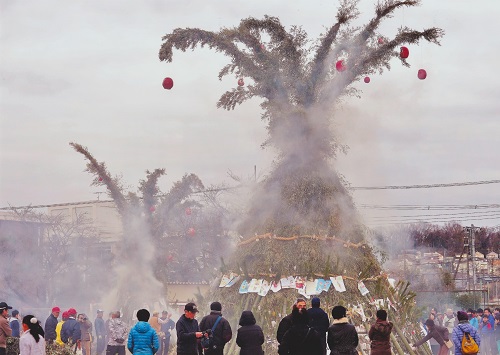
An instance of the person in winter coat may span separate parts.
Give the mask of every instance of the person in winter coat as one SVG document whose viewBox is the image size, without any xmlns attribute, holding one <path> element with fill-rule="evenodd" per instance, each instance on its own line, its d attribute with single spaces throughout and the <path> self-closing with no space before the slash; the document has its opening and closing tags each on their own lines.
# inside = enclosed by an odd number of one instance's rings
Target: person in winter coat
<svg viewBox="0 0 500 355">
<path fill-rule="evenodd" d="M 136 325 L 130 330 L 128 337 L 127 347 L 130 352 L 135 355 L 137 354 L 144 355 L 151 355 L 155 354 L 158 350 L 160 345 L 158 337 L 156 332 L 151 326 L 148 322 L 150 315 L 149 311 L 145 309 L 141 309 L 137 311 L 137 317 L 138 321 Z"/>
<path fill-rule="evenodd" d="M 58 319 L 60 312 L 60 308 L 56 306 L 52 308 L 51 313 L 47 319 L 46 319 L 44 328 L 45 336 L 45 341 L 50 344 L 51 344 L 55 341 L 57 336 L 56 331 L 56 327 L 58 323 Z"/>
<path fill-rule="evenodd" d="M 5 355 L 6 353 L 6 339 L 12 335 L 12 330 L 8 321 L 8 310 L 13 308 L 10 306 L 8 306 L 6 302 L 0 302 L 0 355 Z"/>
<path fill-rule="evenodd" d="M 369 331 L 368 335 L 371 342 L 370 348 L 371 348 L 370 355 L 391 355 L 390 335 L 392 331 L 393 325 L 392 323 L 387 321 L 387 311 L 381 309 L 376 312 L 376 323 L 372 325 Z"/>
<path fill-rule="evenodd" d="M 78 345 L 80 342 L 81 334 L 80 327 L 80 323 L 76 319 L 77 312 L 73 307 L 67 310 L 68 318 L 62 326 L 61 331 L 61 339 L 64 343 L 68 344 L 69 343 Z"/>
<path fill-rule="evenodd" d="M 19 338 L 21 333 L 20 330 L 21 329 L 19 319 L 20 319 L 20 315 L 18 310 L 13 310 L 11 314 L 11 318 L 9 319 L 9 323 L 12 330 L 12 337 L 16 337 Z"/>
<path fill-rule="evenodd" d="M 322 339 L 318 332 L 309 326 L 309 318 L 307 310 L 304 308 L 302 309 L 294 308 L 292 312 L 292 326 L 284 335 L 281 343 L 278 348 L 278 355 L 323 355 L 323 350 Z"/>
<path fill-rule="evenodd" d="M 358 334 L 354 326 L 349 323 L 347 317 L 347 311 L 345 307 L 341 306 L 335 306 L 332 310 L 333 323 L 328 330 L 327 342 L 331 352 L 329 353 L 332 355 L 346 354 L 351 355 L 357 355 L 358 353 L 356 349 L 359 342 Z"/>
<path fill-rule="evenodd" d="M 281 343 L 284 335 L 291 327 L 293 323 L 292 318 L 292 314 L 288 314 L 290 315 L 285 316 L 280 322 L 278 326 L 277 333 L 277 339 L 278 343 Z M 292 312 L 296 309 L 306 309 L 307 305 L 305 300 L 301 298 L 298 298 L 292 307 Z"/>
<path fill-rule="evenodd" d="M 445 344 L 445 341 L 449 341 L 449 332 L 447 328 L 443 326 L 436 325 L 432 319 L 426 319 L 425 325 L 428 330 L 428 334 L 418 342 L 414 344 L 415 349 L 416 348 L 432 338 L 436 340 L 440 346 L 438 355 L 448 355 L 449 350 Z"/>
<path fill-rule="evenodd" d="M 454 355 L 462 355 L 462 340 L 465 332 L 471 333 L 469 334 L 480 347 L 480 337 L 477 331 L 469 322 L 467 313 L 462 311 L 458 311 L 457 314 L 458 323 L 452 331 L 452 341 L 454 345 Z"/>
<path fill-rule="evenodd" d="M 61 346 L 65 345 L 61 338 L 61 335 L 62 327 L 65 322 L 68 318 L 68 314 L 67 311 L 64 311 L 62 315 L 62 317 L 61 321 L 59 321 L 56 327 L 56 338 L 55 343 Z"/>
<path fill-rule="evenodd" d="M 88 319 L 87 315 L 82 313 L 78 315 L 78 321 L 80 325 L 80 340 L 82 348 L 83 355 L 91 355 L 91 345 L 92 337 L 91 339 L 92 327 L 92 322 Z"/>
<path fill-rule="evenodd" d="M 212 328 L 219 316 L 222 317 L 214 330 L 212 334 L 216 348 L 212 349 L 205 349 L 204 352 L 205 355 L 223 355 L 224 349 L 225 344 L 231 340 L 232 336 L 232 332 L 230 324 L 222 315 L 222 307 L 220 302 L 213 302 L 210 306 L 210 314 L 204 317 L 201 321 L 199 325 L 201 331 L 203 332 L 208 330 Z"/>
<path fill-rule="evenodd" d="M 112 317 L 108 323 L 108 338 L 106 350 L 106 355 L 125 355 L 125 342 L 127 338 L 128 331 L 128 327 L 122 320 L 120 311 L 116 311 L 112 313 Z"/>
<path fill-rule="evenodd" d="M 96 337 L 96 351 L 97 355 L 102 355 L 102 354 L 106 348 L 106 332 L 107 334 L 105 323 L 103 319 L 103 310 L 99 309 L 98 308 L 96 318 L 94 321 L 94 326 Z"/>
<path fill-rule="evenodd" d="M 262 330 L 260 326 L 256 325 L 256 319 L 251 311 L 243 311 L 240 318 L 239 323 L 240 327 L 237 332 L 236 343 L 241 349 L 240 351 L 240 355 L 264 355 L 262 347 L 264 343 L 265 338 Z"/>
<path fill-rule="evenodd" d="M 177 340 L 177 355 L 198 355 L 202 353 L 202 350 L 198 340 L 204 335 L 200 330 L 198 323 L 195 316 L 198 311 L 196 304 L 192 303 L 186 303 L 184 310 L 184 314 L 178 320 L 176 324 Z"/>
<path fill-rule="evenodd" d="M 19 347 L 20 355 L 45 355 L 46 351 L 45 347 L 46 345 L 45 340 L 42 334 L 43 330 L 38 321 L 33 315 L 28 315 L 23 318 L 23 328 L 24 332 L 19 340 Z"/>
<path fill-rule="evenodd" d="M 311 302 L 311 308 L 308 309 L 309 321 L 309 326 L 315 329 L 322 338 L 323 340 L 322 344 L 324 348 L 323 354 L 326 355 L 326 335 L 330 324 L 329 321 L 328 314 L 324 310 L 320 308 L 320 300 L 318 297 L 314 297 Z"/>
</svg>

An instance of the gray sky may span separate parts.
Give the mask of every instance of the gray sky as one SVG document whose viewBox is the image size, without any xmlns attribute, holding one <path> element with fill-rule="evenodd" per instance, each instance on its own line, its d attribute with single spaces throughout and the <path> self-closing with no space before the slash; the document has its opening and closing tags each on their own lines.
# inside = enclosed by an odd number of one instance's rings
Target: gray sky
<svg viewBox="0 0 500 355">
<path fill-rule="evenodd" d="M 92 177 L 84 171 L 86 161 L 67 144 L 72 141 L 85 145 L 99 161 L 105 161 L 113 174 L 122 174 L 126 183 L 135 188 L 147 169 L 166 167 L 168 175 L 161 180 L 161 188 L 166 190 L 187 171 L 198 174 L 206 184 L 225 182 L 232 183 L 226 174 L 230 170 L 239 176 L 252 176 L 255 164 L 260 177 L 269 172 L 272 153 L 259 148 L 266 136 L 265 125 L 260 119 L 259 100 L 248 102 L 230 112 L 216 109 L 216 103 L 221 93 L 237 85 L 237 78 L 216 79 L 219 69 L 229 61 L 221 55 L 205 49 L 187 53 L 175 52 L 173 64 L 160 62 L 157 55 L 163 35 L 178 27 L 196 27 L 216 31 L 223 27 L 237 26 L 243 17 L 278 16 L 285 26 L 301 25 L 313 39 L 334 22 L 338 2 L 321 0 L 227 1 L 172 0 L 112 1 L 1 0 L 0 8 L 0 207 L 93 200 L 100 189 L 89 187 Z M 370 84 L 356 84 L 363 92 L 361 99 L 354 98 L 344 102 L 336 118 L 336 131 L 351 150 L 336 162 L 338 170 L 354 186 L 407 185 L 493 180 L 500 180 L 500 110 L 497 66 L 500 43 L 497 22 L 500 17 L 500 2 L 493 0 L 470 1 L 456 0 L 424 1 L 421 7 L 399 11 L 379 29 L 385 36 L 392 37 L 400 25 L 421 29 L 436 26 L 447 31 L 440 47 L 429 44 L 410 46 L 409 68 L 402 67 L 394 58 L 391 71 L 373 77 Z M 356 204 L 399 205 L 453 205 L 500 204 L 500 184 L 478 186 L 407 190 L 359 191 L 353 192 Z M 482 210 L 428 211 L 440 220 L 454 218 L 466 224 L 500 226 L 499 207 Z M 412 211 L 361 209 L 371 225 L 392 221 L 388 216 L 416 214 Z M 362 0 L 360 23 L 371 17 L 375 2 Z M 173 77 L 175 87 L 167 92 L 160 84 L 165 76 Z M 429 74 L 426 80 L 417 80 L 418 68 L 425 68 Z"/>
</svg>

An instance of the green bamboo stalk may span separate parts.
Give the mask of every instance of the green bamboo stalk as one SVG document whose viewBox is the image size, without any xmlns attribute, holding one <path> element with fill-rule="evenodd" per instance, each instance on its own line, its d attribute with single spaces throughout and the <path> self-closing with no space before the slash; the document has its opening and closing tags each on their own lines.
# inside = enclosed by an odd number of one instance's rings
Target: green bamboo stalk
<svg viewBox="0 0 500 355">
<path fill-rule="evenodd" d="M 393 333 L 391 331 L 390 337 L 392 342 L 393 348 L 394 349 L 395 349 L 398 354 L 399 355 L 404 355 L 404 352 L 397 340 Z"/>
<path fill-rule="evenodd" d="M 403 343 L 406 348 L 406 349 L 410 355 L 416 355 L 411 346 L 408 342 L 404 335 L 397 324 L 395 323 L 393 323 L 393 327 L 396 331 L 399 337 Z"/>
</svg>

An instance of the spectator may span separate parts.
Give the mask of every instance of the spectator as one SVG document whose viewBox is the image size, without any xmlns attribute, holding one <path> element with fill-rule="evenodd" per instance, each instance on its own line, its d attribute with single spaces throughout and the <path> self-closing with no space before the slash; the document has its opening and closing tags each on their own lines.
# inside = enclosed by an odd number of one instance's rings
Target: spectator
<svg viewBox="0 0 500 355">
<path fill-rule="evenodd" d="M 6 302 L 0 302 L 0 355 L 5 355 L 6 353 L 6 338 L 12 336 L 12 330 L 10 327 L 8 320 L 8 310 L 13 308 L 9 306 L 8 306 Z"/>
<path fill-rule="evenodd" d="M 290 315 L 285 316 L 280 322 L 278 326 L 277 333 L 277 340 L 280 344 L 282 340 L 284 335 L 291 327 L 293 322 L 292 319 L 292 314 L 288 314 Z M 303 298 L 298 298 L 292 307 L 292 313 L 294 309 L 305 309 L 306 307 L 306 302 Z"/>
<path fill-rule="evenodd" d="M 323 340 L 322 343 L 324 350 L 323 354 L 326 355 L 326 336 L 329 326 L 329 321 L 328 314 L 324 310 L 320 308 L 320 300 L 318 297 L 314 297 L 311 302 L 311 308 L 308 309 L 307 312 L 309 316 L 309 326 L 315 329 Z"/>
<path fill-rule="evenodd" d="M 198 311 L 196 304 L 192 303 L 187 303 L 184 308 L 184 314 L 178 320 L 176 324 L 177 340 L 177 355 L 198 355 L 202 351 L 198 341 L 203 335 L 195 318 L 195 316 Z"/>
<path fill-rule="evenodd" d="M 241 349 L 240 351 L 240 355 L 264 355 L 262 345 L 264 342 L 264 335 L 262 330 L 260 326 L 256 325 L 256 321 L 254 316 L 251 311 L 243 311 L 240 318 L 239 323 L 240 327 L 237 332 L 236 343 Z"/>
<path fill-rule="evenodd" d="M 48 344 L 52 344 L 55 341 L 57 336 L 56 331 L 56 327 L 58 323 L 58 319 L 60 312 L 60 308 L 56 306 L 52 308 L 51 313 L 47 319 L 46 318 L 44 330 L 45 332 L 45 340 Z"/>
<path fill-rule="evenodd" d="M 94 321 L 94 325 L 96 336 L 96 351 L 97 355 L 102 355 L 106 347 L 106 328 L 105 323 L 103 319 L 103 310 L 99 309 L 98 308 L 96 318 Z"/>
<path fill-rule="evenodd" d="M 46 351 L 45 346 L 46 348 L 45 340 L 43 336 L 43 330 L 37 319 L 32 315 L 28 315 L 23 318 L 23 335 L 20 337 L 19 344 L 20 355 L 45 355 Z"/>
<path fill-rule="evenodd" d="M 448 355 L 449 350 L 445 343 L 449 341 L 449 332 L 447 328 L 443 326 L 437 325 L 430 319 L 426 319 L 425 326 L 427 327 L 428 333 L 425 337 L 418 341 L 414 346 L 416 348 L 418 347 L 427 341 L 432 338 L 436 340 L 440 347 L 438 355 Z"/>
<path fill-rule="evenodd" d="M 342 306 L 335 306 L 332 311 L 333 324 L 329 327 L 327 340 L 331 355 L 347 354 L 348 355 L 357 355 L 358 353 L 356 349 L 359 342 L 358 334 L 354 326 L 349 323 L 347 317 L 347 310 Z"/>
<path fill-rule="evenodd" d="M 454 355 L 462 355 L 462 340 L 465 332 L 468 332 L 477 344 L 479 347 L 481 341 L 480 337 L 477 331 L 469 322 L 467 313 L 462 311 L 458 311 L 457 314 L 458 324 L 454 328 L 452 332 L 452 339 L 454 346 Z"/>
<path fill-rule="evenodd" d="M 199 326 L 201 331 L 211 330 L 219 317 L 221 317 L 219 322 L 214 330 L 213 329 L 212 335 L 215 343 L 215 347 L 211 349 L 205 349 L 204 354 L 207 355 L 223 355 L 224 349 L 225 344 L 231 340 L 232 336 L 232 332 L 231 327 L 229 323 L 222 315 L 222 307 L 220 302 L 213 302 L 210 306 L 210 314 L 202 318 Z"/>
<path fill-rule="evenodd" d="M 59 321 L 56 327 L 56 339 L 55 341 L 58 345 L 63 346 L 64 344 L 61 338 L 61 335 L 62 327 L 64 323 L 68 318 L 68 314 L 67 311 L 64 311 L 62 315 L 62 317 L 61 321 Z"/>
<path fill-rule="evenodd" d="M 106 351 L 106 355 L 125 355 L 125 342 L 127 338 L 128 328 L 126 324 L 121 320 L 121 312 L 117 311 L 113 312 L 108 324 L 109 328 L 109 332 Z"/>
<path fill-rule="evenodd" d="M 392 323 L 387 321 L 387 312 L 381 309 L 376 312 L 376 323 L 372 325 L 370 329 L 368 334 L 371 341 L 371 350 L 370 355 L 391 355 L 390 335 L 392 331 L 393 325 Z"/>
<path fill-rule="evenodd" d="M 155 330 L 151 326 L 148 322 L 151 313 L 145 309 L 141 309 L 137 311 L 137 317 L 138 321 L 136 325 L 130 330 L 128 338 L 127 347 L 130 352 L 135 355 L 153 355 L 159 350 L 159 340 Z"/>
<path fill-rule="evenodd" d="M 11 318 L 9 320 L 9 324 L 12 330 L 12 337 L 20 337 L 20 325 L 19 318 L 20 320 L 20 315 L 18 310 L 13 310 L 11 314 Z"/>
<path fill-rule="evenodd" d="M 160 319 L 161 327 L 161 331 L 163 334 L 163 339 L 160 339 L 161 344 L 160 349 L 160 355 L 168 355 L 169 347 L 170 346 L 171 332 L 175 327 L 175 323 L 171 318 L 172 314 L 167 312 L 168 311 L 162 311 L 162 316 Z"/>
<path fill-rule="evenodd" d="M 92 340 L 91 336 L 92 332 L 92 324 L 91 322 L 86 315 L 86 314 L 83 313 L 78 315 L 78 321 L 80 325 L 80 340 L 81 342 L 83 355 L 91 355 L 91 344 Z"/>
<path fill-rule="evenodd" d="M 288 331 L 284 335 L 278 349 L 278 355 L 322 355 L 324 350 L 322 343 L 323 339 L 317 331 L 309 326 L 309 318 L 307 310 L 304 308 L 300 309 L 294 308 L 292 312 L 292 325 Z"/>
</svg>

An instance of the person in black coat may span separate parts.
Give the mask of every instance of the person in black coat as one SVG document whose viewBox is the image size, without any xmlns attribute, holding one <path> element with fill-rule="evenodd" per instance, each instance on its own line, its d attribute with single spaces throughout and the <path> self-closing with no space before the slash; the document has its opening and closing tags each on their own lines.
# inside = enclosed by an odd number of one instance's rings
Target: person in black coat
<svg viewBox="0 0 500 355">
<path fill-rule="evenodd" d="M 278 343 L 281 343 L 284 335 L 292 326 L 293 322 L 292 318 L 292 314 L 288 314 L 290 315 L 285 316 L 280 322 L 278 326 L 277 333 L 277 339 Z M 294 304 L 293 303 L 292 312 L 293 314 L 293 310 L 297 309 L 301 310 L 306 308 L 306 302 L 303 298 L 298 298 Z"/>
<path fill-rule="evenodd" d="M 223 355 L 224 349 L 225 344 L 231 340 L 232 336 L 232 332 L 231 327 L 228 321 L 224 318 L 222 316 L 222 307 L 220 302 L 213 302 L 210 306 L 211 311 L 209 315 L 205 316 L 201 321 L 199 325 L 202 332 L 205 332 L 210 329 L 211 330 L 219 316 L 222 317 L 217 325 L 212 334 L 214 340 L 215 346 L 213 349 L 205 349 L 204 354 L 207 355 Z"/>
<path fill-rule="evenodd" d="M 60 312 L 60 308 L 58 307 L 53 307 L 50 314 L 45 323 L 45 330 L 44 328 L 45 337 L 44 335 L 45 340 L 48 344 L 52 344 L 56 339 L 57 335 L 56 332 L 56 327 L 58 323 L 58 319 Z"/>
<path fill-rule="evenodd" d="M 251 311 L 243 311 L 240 318 L 239 323 L 240 327 L 237 332 L 236 343 L 241 349 L 240 351 L 240 355 L 264 355 L 263 351 L 262 346 L 264 342 L 264 335 L 262 330 L 260 326 L 256 325 L 256 321 L 254 316 Z"/>
<path fill-rule="evenodd" d="M 202 353 L 201 345 L 199 344 L 199 340 L 203 335 L 199 328 L 198 322 L 195 318 L 195 316 L 198 311 L 196 304 L 192 303 L 186 303 L 184 310 L 184 314 L 178 320 L 176 324 L 177 340 L 177 355 L 197 355 Z"/>
<path fill-rule="evenodd" d="M 332 310 L 333 324 L 329 327 L 327 340 L 331 355 L 343 354 L 346 355 L 357 355 L 358 353 L 356 349 L 359 342 L 358 334 L 355 328 L 352 324 L 349 324 L 346 314 L 347 310 L 342 306 L 335 306 Z"/>
<path fill-rule="evenodd" d="M 305 308 L 300 310 L 296 307 L 292 312 L 292 326 L 284 335 L 282 341 L 279 345 L 278 350 L 278 355 L 323 355 L 323 350 L 322 339 L 316 330 L 308 326 L 309 322 L 308 312 Z"/>
<path fill-rule="evenodd" d="M 327 314 L 324 310 L 320 308 L 320 300 L 318 297 L 314 297 L 311 302 L 312 307 L 307 310 L 309 317 L 309 326 L 315 329 L 322 338 L 323 339 L 322 344 L 324 348 L 323 354 L 326 355 L 326 336 L 329 326 L 329 319 Z"/>
</svg>

